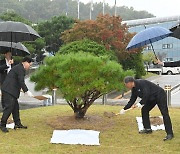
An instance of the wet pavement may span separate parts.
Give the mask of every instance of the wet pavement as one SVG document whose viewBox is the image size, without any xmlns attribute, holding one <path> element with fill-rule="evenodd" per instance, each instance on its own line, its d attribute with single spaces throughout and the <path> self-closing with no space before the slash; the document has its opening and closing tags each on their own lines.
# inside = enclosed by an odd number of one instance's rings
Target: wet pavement
<svg viewBox="0 0 180 154">
<path fill-rule="evenodd" d="M 180 74 L 177 75 L 160 75 L 156 77 L 152 77 L 151 80 L 151 82 L 153 82 L 157 84 L 163 88 L 166 86 L 164 85 L 170 85 L 171 87 L 172 88 L 177 86 L 178 87 L 174 89 L 171 93 L 171 102 L 170 102 L 172 107 L 180 107 L 180 86 L 177 85 L 180 85 Z"/>
<path fill-rule="evenodd" d="M 176 75 L 161 75 L 149 78 L 149 81 L 150 79 L 152 83 L 153 81 L 156 85 L 157 84 L 163 88 L 164 88 L 165 85 L 171 85 L 171 87 L 173 87 L 179 84 L 180 84 L 180 74 Z"/>
<path fill-rule="evenodd" d="M 172 93 L 171 98 L 171 106 L 174 107 L 180 107 L 180 86 L 179 89 Z"/>
</svg>

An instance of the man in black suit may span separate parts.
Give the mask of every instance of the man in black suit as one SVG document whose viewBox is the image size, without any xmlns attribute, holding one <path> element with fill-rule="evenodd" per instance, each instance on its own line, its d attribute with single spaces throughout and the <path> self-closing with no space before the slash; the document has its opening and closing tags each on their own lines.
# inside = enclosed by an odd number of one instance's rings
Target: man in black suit
<svg viewBox="0 0 180 154">
<path fill-rule="evenodd" d="M 1 130 L 4 132 L 8 132 L 7 128 L 6 127 L 7 120 L 11 113 L 12 113 L 13 119 L 15 124 L 14 129 L 21 128 L 27 128 L 27 126 L 23 126 L 21 123 L 19 112 L 19 106 L 17 98 L 18 100 L 20 93 L 21 88 L 28 96 L 33 97 L 32 93 L 30 91 L 29 92 L 24 80 L 25 75 L 25 71 L 29 69 L 32 63 L 32 59 L 29 57 L 25 57 L 21 63 L 13 67 L 6 77 L 5 81 L 4 81 L 1 89 L 2 91 L 4 105 L 3 114 L 1 120 Z"/>
<path fill-rule="evenodd" d="M 140 79 L 135 80 L 133 77 L 126 77 L 124 80 L 125 86 L 130 89 L 131 89 L 132 93 L 130 100 L 126 106 L 120 111 L 120 114 L 124 114 L 126 110 L 132 107 L 132 106 L 135 102 L 138 96 L 139 97 L 141 98 L 140 104 L 144 106 L 142 108 L 141 110 L 143 123 L 144 129 L 138 133 L 144 133 L 148 134 L 153 132 L 152 131 L 150 124 L 149 113 L 156 104 L 160 110 L 163 117 L 165 128 L 167 135 L 164 139 L 164 141 L 169 140 L 170 140 L 174 137 L 172 127 L 171 120 L 168 112 L 167 101 L 167 96 L 164 90 L 165 89 L 163 89 L 157 85 L 149 81 Z"/>
<path fill-rule="evenodd" d="M 1 83 L 1 86 L 4 81 L 7 74 L 11 69 L 12 67 L 16 65 L 14 62 L 14 60 L 12 58 L 12 53 L 11 52 L 7 50 L 4 54 L 4 59 L 0 60 L 0 85 Z"/>
<path fill-rule="evenodd" d="M 0 60 L 0 85 L 2 85 L 8 73 L 11 69 L 13 67 L 17 64 L 17 62 L 16 64 L 12 58 L 12 54 L 11 52 L 7 50 L 4 54 L 4 59 Z M 1 98 L 2 107 L 4 108 L 4 105 L 2 97 Z"/>
</svg>

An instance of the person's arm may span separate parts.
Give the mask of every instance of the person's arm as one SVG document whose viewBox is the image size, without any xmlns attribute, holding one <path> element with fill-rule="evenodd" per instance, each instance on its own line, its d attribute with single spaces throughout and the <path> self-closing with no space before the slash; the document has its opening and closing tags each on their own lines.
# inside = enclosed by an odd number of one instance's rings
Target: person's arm
<svg viewBox="0 0 180 154">
<path fill-rule="evenodd" d="M 125 105 L 124 110 L 126 110 L 130 108 L 131 108 L 131 107 L 135 102 L 137 98 L 137 94 L 136 94 L 135 90 L 132 90 L 132 94 L 130 100 L 126 106 Z"/>
<path fill-rule="evenodd" d="M 157 58 L 156 64 L 158 64 L 164 66 L 164 62 L 163 62 L 158 59 Z"/>
<path fill-rule="evenodd" d="M 28 91 L 28 89 L 25 83 L 24 79 L 25 75 L 25 71 L 23 70 L 19 70 L 18 75 L 18 80 L 21 87 L 24 93 Z"/>
<path fill-rule="evenodd" d="M 0 61 L 0 72 L 2 73 L 10 67 L 6 65 L 6 60 L 4 59 Z"/>
<path fill-rule="evenodd" d="M 164 67 L 180 67 L 180 61 L 170 62 L 163 62 L 158 59 L 157 62 L 157 64 L 159 64 L 163 66 Z"/>
<path fill-rule="evenodd" d="M 180 67 L 180 61 L 175 61 L 173 62 L 168 62 L 169 67 Z M 166 66 L 165 65 L 165 67 L 166 67 Z"/>
<path fill-rule="evenodd" d="M 176 61 L 177 68 L 178 67 L 180 67 L 180 60 L 178 61 Z"/>
<path fill-rule="evenodd" d="M 0 66 L 0 72 L 2 72 L 9 68 L 6 64 L 4 64 Z"/>
</svg>

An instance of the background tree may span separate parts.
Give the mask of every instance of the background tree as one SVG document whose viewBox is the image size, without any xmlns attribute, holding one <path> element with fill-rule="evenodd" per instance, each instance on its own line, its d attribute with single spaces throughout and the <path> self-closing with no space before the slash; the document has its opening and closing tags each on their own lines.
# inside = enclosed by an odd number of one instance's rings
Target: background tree
<svg viewBox="0 0 180 154">
<path fill-rule="evenodd" d="M 138 67 L 144 68 L 143 65 L 142 60 L 142 56 L 133 54 L 128 54 L 132 52 L 128 52 L 127 53 L 126 48 L 130 40 L 134 34 L 131 34 L 128 30 L 128 26 L 127 28 L 126 24 L 122 24 L 122 19 L 118 16 L 111 16 L 107 15 L 103 16 L 104 15 L 99 15 L 96 20 L 92 20 L 80 21 L 76 23 L 72 29 L 66 30 L 66 31 L 62 33 L 62 40 L 66 43 L 72 42 L 77 40 L 81 40 L 85 38 L 87 38 L 105 46 L 107 50 L 112 50 L 118 58 L 119 63 L 123 65 L 123 68 L 132 68 L 136 70 L 136 74 L 139 74 L 136 76 L 140 76 L 144 75 L 143 71 L 138 69 L 140 68 Z M 135 49 L 132 53 L 139 53 L 143 50 L 141 49 Z M 134 60 L 139 58 L 139 62 L 136 66 Z"/>
<path fill-rule="evenodd" d="M 6 12 L 13 11 L 27 19 L 31 21 L 36 23 L 39 22 L 49 20 L 54 16 L 59 16 L 66 15 L 67 10 L 68 12 L 68 16 L 70 17 L 77 18 L 77 1 L 73 0 L 21 0 L 0 0 L 0 14 Z M 135 11 L 132 7 L 130 8 L 122 6 L 123 7 L 117 7 L 117 15 L 120 15 L 123 19 L 124 20 L 147 18 L 153 17 L 153 15 L 145 11 Z M 89 19 L 89 17 L 90 3 L 86 4 L 80 2 L 80 20 Z M 93 7 L 94 7 L 93 11 L 92 12 L 92 19 L 96 19 L 97 16 L 103 11 L 102 8 L 102 2 L 98 3 L 94 3 Z M 114 7 L 112 7 L 107 4 L 105 4 L 105 12 L 111 15 L 115 14 L 114 13 Z M 68 1 L 68 6 L 67 4 Z"/>
<path fill-rule="evenodd" d="M 143 55 L 143 62 L 146 66 L 147 72 L 149 67 L 149 66 L 152 62 L 156 60 L 154 53 L 151 51 L 147 51 L 149 52 L 144 52 Z"/>
<path fill-rule="evenodd" d="M 38 31 L 41 36 L 42 37 L 43 37 L 46 43 L 46 50 L 55 54 L 59 49 L 59 48 L 62 44 L 62 40 L 60 38 L 61 33 L 66 30 L 72 27 L 72 26 L 75 21 L 74 19 L 64 16 L 60 16 L 58 17 L 53 17 L 50 21 L 42 22 L 39 24 L 38 25 Z"/>
<path fill-rule="evenodd" d="M 36 90 L 47 88 L 51 89 L 57 86 L 61 92 L 64 96 L 67 102 L 73 110 L 76 118 L 83 118 L 86 113 L 88 108 L 92 105 L 95 100 L 104 94 L 111 91 L 116 89 L 121 90 L 123 87 L 123 78 L 127 75 L 133 75 L 132 71 L 123 71 L 122 67 L 118 63 L 114 61 L 110 61 L 109 59 L 101 57 L 94 56 L 88 53 L 79 52 L 77 53 L 72 53 L 63 55 L 61 54 L 56 54 L 56 56 L 47 58 L 45 62 L 46 65 L 41 66 L 37 72 L 30 79 L 35 82 L 36 86 L 35 85 Z"/>
<path fill-rule="evenodd" d="M 147 11 L 138 11 L 134 10 L 134 9 L 133 7 L 129 7 L 129 9 L 127 6 L 123 6 L 121 7 L 117 10 L 117 14 L 121 16 L 123 20 L 129 20 L 138 19 L 149 18 L 149 16 L 151 16 L 150 18 L 154 16 L 153 15 L 148 13 Z"/>
<path fill-rule="evenodd" d="M 2 19 L 4 21 L 12 21 L 21 22 L 26 24 L 32 26 L 32 22 L 24 18 L 13 11 L 8 11 L 10 12 L 6 12 L 0 15 L 0 19 Z"/>
<path fill-rule="evenodd" d="M 134 35 L 128 32 L 128 27 L 124 24 L 122 24 L 122 20 L 119 15 L 117 17 L 106 14 L 105 16 L 101 15 L 98 16 L 96 20 L 90 20 L 80 21 L 76 23 L 72 29 L 66 30 L 66 31 L 62 33 L 62 40 L 66 43 L 72 42 L 77 40 L 81 40 L 85 38 L 92 40 L 96 42 L 105 46 L 108 50 L 110 49 L 114 51 L 118 54 L 122 55 L 118 57 L 120 58 L 118 59 L 125 58 L 127 54 L 128 53 L 124 52 L 127 45 L 131 38 Z"/>
<path fill-rule="evenodd" d="M 84 40 L 76 41 L 72 42 L 65 45 L 61 47 L 59 51 L 57 51 L 61 54 L 76 53 L 80 51 L 84 52 L 88 52 L 97 56 L 105 56 L 109 57 L 110 60 L 114 60 L 117 61 L 117 57 L 115 55 L 113 51 L 108 51 L 104 46 L 97 43 L 93 41 L 86 39 L 82 39 Z"/>
<path fill-rule="evenodd" d="M 44 47 L 45 49 L 45 43 L 44 38 L 39 38 L 34 41 L 32 42 L 25 42 L 23 43 L 28 49 L 31 53 L 32 57 L 34 57 L 36 60 L 36 62 L 41 62 L 44 58 L 43 54 L 45 53 Z"/>
<path fill-rule="evenodd" d="M 129 53 L 129 57 L 127 59 L 123 60 L 122 59 L 122 64 L 124 64 L 124 69 L 126 70 L 131 69 L 135 71 L 135 78 L 140 78 L 144 75 L 146 74 L 144 67 L 144 65 L 142 57 L 142 53 L 138 52 L 140 53 Z"/>
</svg>

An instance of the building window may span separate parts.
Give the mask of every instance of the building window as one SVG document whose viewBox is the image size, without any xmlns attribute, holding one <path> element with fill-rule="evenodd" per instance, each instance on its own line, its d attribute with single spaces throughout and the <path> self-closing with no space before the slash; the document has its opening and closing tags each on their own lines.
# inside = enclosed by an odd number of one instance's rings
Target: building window
<svg viewBox="0 0 180 154">
<path fill-rule="evenodd" d="M 173 44 L 162 44 L 162 49 L 169 49 L 173 48 Z"/>
</svg>

